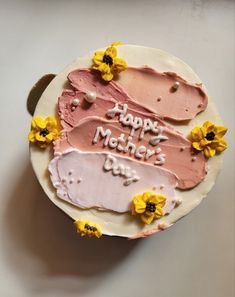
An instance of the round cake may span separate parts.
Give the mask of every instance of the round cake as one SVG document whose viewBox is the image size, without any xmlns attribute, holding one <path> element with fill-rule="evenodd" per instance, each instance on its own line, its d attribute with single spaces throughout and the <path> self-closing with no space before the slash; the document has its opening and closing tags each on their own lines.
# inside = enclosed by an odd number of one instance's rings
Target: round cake
<svg viewBox="0 0 235 297">
<path fill-rule="evenodd" d="M 222 163 L 221 152 L 225 150 L 227 145 L 223 137 L 227 130 L 222 124 L 212 102 L 199 78 L 187 64 L 162 50 L 132 45 L 124 45 L 116 42 L 103 49 L 97 50 L 82 58 L 75 60 L 53 79 L 43 93 L 37 105 L 33 116 L 31 130 L 29 134 L 31 159 L 34 171 L 43 189 L 51 201 L 73 219 L 76 229 L 82 236 L 97 237 L 105 235 L 126 237 L 130 239 L 145 237 L 166 229 L 197 206 L 212 188 Z"/>
</svg>

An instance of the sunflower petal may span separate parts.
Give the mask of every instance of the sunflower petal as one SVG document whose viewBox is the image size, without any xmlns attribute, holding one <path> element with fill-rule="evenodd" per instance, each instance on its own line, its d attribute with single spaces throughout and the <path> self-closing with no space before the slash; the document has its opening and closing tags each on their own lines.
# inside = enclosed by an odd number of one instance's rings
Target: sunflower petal
<svg viewBox="0 0 235 297">
<path fill-rule="evenodd" d="M 201 128 L 202 133 L 204 138 L 206 137 L 208 133 L 213 132 L 215 133 L 215 125 L 212 123 L 208 121 L 206 121 Z"/>
<path fill-rule="evenodd" d="M 142 213 L 140 217 L 142 221 L 146 224 L 150 224 L 153 220 L 155 215 L 154 214 L 153 212 L 151 215 L 149 215 L 145 213 Z"/>
<path fill-rule="evenodd" d="M 207 132 L 207 133 L 215 130 L 215 125 L 209 121 L 205 121 L 207 122 L 204 122 L 203 127 Z"/>
<path fill-rule="evenodd" d="M 31 142 L 35 142 L 36 141 L 35 137 L 35 133 L 33 130 L 29 132 L 28 136 L 28 140 Z"/>
<path fill-rule="evenodd" d="M 221 153 L 223 151 L 227 148 L 227 143 L 224 139 L 220 139 L 219 143 L 218 144 L 215 149 L 217 153 Z"/>
<path fill-rule="evenodd" d="M 96 51 L 93 57 L 93 63 L 97 65 L 101 65 L 99 64 L 103 63 L 104 52 L 98 51 L 97 53 Z"/>
<path fill-rule="evenodd" d="M 192 141 L 197 142 L 198 142 L 204 137 L 203 135 L 200 127 L 196 127 L 192 129 L 191 132 L 190 136 L 191 136 Z"/>
<path fill-rule="evenodd" d="M 159 219 L 160 218 L 162 217 L 164 213 L 162 207 L 159 206 L 159 204 L 156 208 L 155 213 L 155 218 Z"/>
<path fill-rule="evenodd" d="M 37 132 L 35 135 L 36 140 L 40 142 L 45 142 L 46 140 L 46 139 L 42 134 L 41 136 L 40 132 Z"/>
<path fill-rule="evenodd" d="M 216 152 L 217 151 L 209 146 L 206 146 L 204 149 L 204 155 L 208 158 L 213 157 L 215 154 Z"/>
<path fill-rule="evenodd" d="M 85 226 L 84 222 L 80 221 L 81 220 L 77 220 L 73 222 L 75 223 L 74 224 L 78 232 L 83 232 L 84 230 L 84 226 Z"/>
<path fill-rule="evenodd" d="M 50 133 L 45 136 L 47 142 L 52 142 L 54 138 L 52 133 Z"/>
<path fill-rule="evenodd" d="M 110 66 L 109 65 L 105 63 L 101 63 L 98 68 L 99 71 L 103 74 L 107 73 L 110 74 L 111 72 Z"/>
<path fill-rule="evenodd" d="M 152 202 L 156 204 L 156 205 L 160 207 L 164 207 L 166 200 L 166 198 L 162 195 L 154 195 L 150 198 L 150 202 Z"/>
<path fill-rule="evenodd" d="M 47 121 L 45 119 L 38 117 L 34 117 L 32 120 L 32 127 L 34 128 L 38 128 L 42 129 L 46 128 Z"/>
<path fill-rule="evenodd" d="M 166 198 L 164 196 L 160 195 L 158 195 L 158 198 L 157 207 L 159 207 L 163 208 L 164 207 L 166 202 Z"/>
<path fill-rule="evenodd" d="M 107 55 L 111 57 L 112 59 L 116 58 L 117 54 L 117 49 L 115 47 L 111 46 L 112 47 L 108 47 L 105 52 L 105 55 Z"/>
<path fill-rule="evenodd" d="M 146 208 L 146 203 L 143 201 L 142 196 L 143 195 L 137 195 L 133 200 L 133 208 L 134 212 L 139 213 L 144 213 Z"/>
<path fill-rule="evenodd" d="M 227 131 L 228 129 L 226 127 L 220 126 L 216 126 L 216 134 L 215 132 L 216 136 L 216 139 L 218 137 L 219 138 L 223 137 Z"/>
<path fill-rule="evenodd" d="M 151 192 L 145 192 L 142 194 L 142 198 L 144 202 L 146 202 L 150 199 L 149 198 L 153 196 L 153 193 Z"/>
<path fill-rule="evenodd" d="M 203 149 L 203 148 L 200 144 L 200 142 L 193 142 L 192 145 L 192 147 L 199 151 L 202 151 Z"/>
<path fill-rule="evenodd" d="M 202 147 L 206 147 L 208 145 L 212 143 L 212 141 L 208 140 L 205 138 L 203 138 L 200 142 L 200 146 Z"/>
<path fill-rule="evenodd" d="M 47 117 L 46 120 L 46 128 L 50 131 L 57 127 L 57 120 L 55 118 L 51 117 Z"/>
<path fill-rule="evenodd" d="M 52 135 L 52 141 L 55 140 L 57 140 L 59 136 L 59 133 L 57 132 L 53 132 L 49 133 Z"/>
<path fill-rule="evenodd" d="M 116 41 L 112 42 L 111 46 L 118 46 L 124 44 L 120 41 Z"/>
<path fill-rule="evenodd" d="M 111 81 L 113 79 L 113 75 L 110 71 L 110 73 L 106 73 L 102 74 L 102 78 L 106 81 Z"/>
<path fill-rule="evenodd" d="M 113 67 L 114 71 L 120 72 L 125 70 L 127 67 L 126 61 L 123 59 L 119 58 L 115 58 L 114 61 Z"/>
</svg>

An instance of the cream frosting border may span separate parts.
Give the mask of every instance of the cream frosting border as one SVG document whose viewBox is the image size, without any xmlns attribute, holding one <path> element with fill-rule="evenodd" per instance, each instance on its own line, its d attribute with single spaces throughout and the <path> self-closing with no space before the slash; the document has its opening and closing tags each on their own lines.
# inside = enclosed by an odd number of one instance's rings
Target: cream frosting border
<svg viewBox="0 0 235 297">
<path fill-rule="evenodd" d="M 134 217 L 129 214 L 118 214 L 111 212 L 98 211 L 94 209 L 86 210 L 82 210 L 65 202 L 58 198 L 49 178 L 49 173 L 47 169 L 48 164 L 53 156 L 51 147 L 43 151 L 34 145 L 30 145 L 31 160 L 34 171 L 42 187 L 50 200 L 74 220 L 81 219 L 89 220 L 100 225 L 103 234 L 127 237 L 132 237 L 141 232 L 149 231 L 154 228 L 159 224 L 171 225 L 179 219 L 187 214 L 198 205 L 214 185 L 216 177 L 220 170 L 222 163 L 222 156 L 218 155 L 208 160 L 208 173 L 204 181 L 196 187 L 188 191 L 183 191 L 177 190 L 177 194 L 183 203 L 175 209 L 167 216 L 161 218 L 150 225 L 144 225 L 139 222 L 138 218 Z M 131 45 L 123 45 L 118 47 L 119 56 L 123 57 L 127 62 L 129 66 L 139 67 L 148 65 L 150 67 L 155 68 L 159 71 L 170 71 L 175 72 L 182 77 L 192 83 L 201 83 L 199 78 L 187 64 L 172 55 L 161 50 L 139 46 Z M 56 116 L 56 106 L 58 98 L 66 85 L 68 72 L 80 68 L 90 67 L 93 52 L 82 58 L 78 58 L 54 78 L 42 95 L 35 110 L 34 116 L 46 117 L 50 115 Z M 186 136 L 193 127 L 200 125 L 207 120 L 221 125 L 221 121 L 210 97 L 209 97 L 207 109 L 198 115 L 186 125 L 180 124 L 172 125 Z"/>
</svg>

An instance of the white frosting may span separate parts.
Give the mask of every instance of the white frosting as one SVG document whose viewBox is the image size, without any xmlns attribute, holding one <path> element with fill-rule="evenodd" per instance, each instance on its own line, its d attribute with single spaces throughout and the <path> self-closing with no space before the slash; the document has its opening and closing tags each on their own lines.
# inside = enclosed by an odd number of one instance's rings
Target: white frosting
<svg viewBox="0 0 235 297">
<path fill-rule="evenodd" d="M 112 133 L 110 129 L 103 130 L 105 129 L 101 125 L 96 128 L 94 139 L 93 137 L 92 143 L 95 145 L 98 141 L 103 140 L 103 146 L 105 147 L 107 146 L 112 149 L 117 149 L 117 150 L 126 154 L 128 153 L 132 156 L 134 156 L 139 159 L 147 160 L 148 159 L 154 155 L 157 155 L 156 160 L 154 163 L 156 165 L 163 165 L 165 162 L 166 155 L 164 154 L 158 154 L 161 152 L 161 148 L 159 147 L 154 150 L 150 150 L 145 147 L 144 145 L 136 146 L 132 141 L 132 136 L 128 136 L 126 141 L 125 136 L 122 132 L 118 138 L 112 137 Z M 153 143 L 154 146 L 158 144 L 161 140 L 165 140 L 168 137 L 160 135 L 155 136 L 155 138 L 151 138 L 150 142 L 154 142 Z"/>
<path fill-rule="evenodd" d="M 109 118 L 113 118 L 117 115 L 119 115 L 119 122 L 124 126 L 129 126 L 131 129 L 130 136 L 134 135 L 135 131 L 141 128 L 139 136 L 139 140 L 143 139 L 146 132 L 151 132 L 158 135 L 152 137 L 149 143 L 154 146 L 158 144 L 161 141 L 166 140 L 169 138 L 168 137 L 162 134 L 164 130 L 164 127 L 160 126 L 158 122 L 156 121 L 153 122 L 152 120 L 148 118 L 143 120 L 139 117 L 134 116 L 130 113 L 127 114 L 128 106 L 128 104 L 123 104 L 122 109 L 119 108 L 119 104 L 115 102 L 115 105 L 113 109 L 109 109 L 106 114 Z"/>
<path fill-rule="evenodd" d="M 189 191 L 176 191 L 178 199 L 183 202 L 180 206 L 176 208 L 168 215 L 150 225 L 143 226 L 136 218 L 126 214 L 119 214 L 111 212 L 101 212 L 94 209 L 82 210 L 60 199 L 56 195 L 55 190 L 51 185 L 49 178 L 45 173 L 49 162 L 52 158 L 51 147 L 43 151 L 34 145 L 30 146 L 32 164 L 39 181 L 47 195 L 53 202 L 73 219 L 83 218 L 94 222 L 100 225 L 102 230 L 103 234 L 130 237 L 142 231 L 148 231 L 163 221 L 170 225 L 187 214 L 200 203 L 213 186 L 217 175 L 220 169 L 223 157 L 219 155 L 212 158 L 208 161 L 208 173 L 204 181 L 194 188 Z M 190 82 L 195 83 L 202 83 L 198 77 L 187 64 L 175 57 L 161 50 L 138 46 L 127 45 L 123 45 L 118 47 L 119 56 L 123 57 L 127 62 L 129 66 L 139 67 L 145 64 L 162 72 L 166 71 L 175 72 Z M 76 60 L 54 78 L 43 94 L 37 105 L 34 116 L 46 117 L 49 115 L 55 115 L 56 109 L 57 99 L 61 94 L 69 72 L 75 69 L 90 67 L 92 58 L 94 51 L 87 56 Z M 208 120 L 220 124 L 221 121 L 212 103 L 210 97 L 207 109 L 187 124 L 177 124 L 175 128 L 187 137 L 192 128 Z M 156 191 L 161 190 L 156 187 Z M 138 184 L 138 182 L 131 185 Z"/>
<path fill-rule="evenodd" d="M 96 144 L 98 141 L 100 136 L 100 138 L 105 138 L 104 142 L 104 146 L 107 146 L 109 143 L 111 132 L 111 130 L 109 129 L 104 130 L 102 126 L 100 126 L 96 128 L 96 131 L 95 136 L 92 142 L 94 143 L 92 144 Z"/>
<path fill-rule="evenodd" d="M 159 141 L 167 140 L 168 138 L 167 136 L 163 135 L 162 134 L 163 130 L 162 126 L 160 129 L 159 127 L 159 133 L 158 135 L 151 138 L 149 142 L 152 146 L 155 146 L 161 142 Z"/>
<path fill-rule="evenodd" d="M 103 168 L 106 170 L 104 171 L 109 171 L 111 170 L 113 175 L 119 175 L 125 177 L 126 177 L 126 179 L 123 183 L 123 185 L 127 186 L 131 184 L 132 182 L 136 182 L 139 181 L 140 177 L 136 175 L 136 171 L 131 169 L 129 168 L 131 167 L 126 166 L 122 163 L 118 162 L 117 158 L 111 155 L 107 155 Z M 111 187 L 113 186 L 111 185 L 110 185 Z"/>
<path fill-rule="evenodd" d="M 125 147 L 125 136 L 122 132 L 118 138 L 111 137 L 112 133 L 110 129 L 105 129 L 101 126 L 97 126 L 95 134 L 92 144 L 96 144 L 99 140 L 104 138 L 103 147 L 108 146 L 112 149 L 116 149 L 119 151 L 126 153 L 131 152 L 129 153 L 139 159 L 147 160 L 155 154 L 159 154 L 161 151 L 161 149 L 159 148 L 152 150 L 147 149 L 144 145 L 138 147 L 132 142 L 132 138 L 137 130 L 140 129 L 139 140 L 143 140 L 145 133 L 150 132 L 157 134 L 150 138 L 149 142 L 152 146 L 156 146 L 162 141 L 169 139 L 167 136 L 163 135 L 164 127 L 158 125 L 158 121 L 153 121 L 148 118 L 143 120 L 139 117 L 135 117 L 130 113 L 127 114 L 128 106 L 127 104 L 123 104 L 122 108 L 119 108 L 119 104 L 116 102 L 114 108 L 108 110 L 106 114 L 109 118 L 113 118 L 118 115 L 119 117 L 119 122 L 124 126 L 130 126 L 131 130 Z M 154 163 L 156 165 L 163 165 L 165 162 L 166 154 L 160 154 Z"/>
</svg>

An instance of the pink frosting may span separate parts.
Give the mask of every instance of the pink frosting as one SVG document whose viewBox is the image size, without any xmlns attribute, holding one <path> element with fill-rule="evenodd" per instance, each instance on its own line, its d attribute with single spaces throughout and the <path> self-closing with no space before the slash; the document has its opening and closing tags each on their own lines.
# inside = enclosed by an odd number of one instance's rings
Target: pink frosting
<svg viewBox="0 0 235 297">
<path fill-rule="evenodd" d="M 172 129 L 165 127 L 164 135 L 168 136 L 168 140 L 160 142 L 158 145 L 166 156 L 166 162 L 161 166 L 167 169 L 177 176 L 179 188 L 184 189 L 192 188 L 202 181 L 206 173 L 206 161 L 203 154 L 197 154 L 197 156 L 193 156 L 191 150 L 191 143 L 181 135 L 177 133 Z M 91 144 L 97 127 L 101 126 L 112 131 L 112 137 L 116 138 L 122 133 L 128 136 L 130 132 L 130 128 L 126 127 L 122 127 L 118 121 L 102 119 L 98 117 L 89 117 L 82 120 L 75 128 L 70 131 L 64 132 L 63 137 L 55 143 L 55 152 L 62 152 L 71 147 L 84 151 L 93 152 L 100 152 L 104 151 L 123 156 L 128 156 L 128 153 L 124 154 L 115 149 L 111 150 L 108 146 L 104 147 L 103 144 L 103 140 L 101 140 L 95 144 Z M 138 139 L 138 135 L 134 134 L 132 142 L 137 145 L 140 143 L 148 149 L 152 150 L 153 148 L 149 143 L 151 133 L 147 133 L 141 143 Z M 155 158 L 151 156 L 146 162 L 153 165 Z M 139 162 L 129 151 L 129 156 Z"/>
<path fill-rule="evenodd" d="M 61 123 L 64 128 L 68 130 L 77 125 L 82 118 L 93 115 L 98 115 L 102 117 L 106 117 L 107 110 L 113 108 L 115 103 L 124 104 L 128 104 L 128 110 L 134 115 L 149 117 L 154 120 L 156 120 L 162 124 L 160 125 L 166 126 L 167 124 L 158 116 L 147 108 L 143 106 L 139 103 L 134 101 L 126 94 L 124 90 L 119 89 L 112 81 L 109 86 L 104 85 L 97 79 L 97 85 L 93 88 L 93 83 L 94 78 L 92 73 L 88 70 L 80 70 L 79 75 L 84 74 L 87 86 L 83 85 L 81 89 L 75 90 L 65 90 L 59 98 L 58 103 L 58 111 L 61 119 Z M 96 91 L 96 101 L 94 104 L 90 104 L 84 100 L 84 95 L 89 91 Z M 81 104 L 74 110 L 71 109 L 71 104 L 74 98 L 80 99 Z M 101 91 L 102 87 L 103 87 L 107 90 L 107 94 Z M 78 84 L 75 88 L 79 88 Z"/>
<path fill-rule="evenodd" d="M 125 100 L 119 101 L 111 97 L 107 98 L 98 94 L 97 95 L 95 103 L 91 104 L 84 100 L 84 93 L 80 91 L 72 90 L 65 90 L 59 98 L 58 103 L 58 110 L 60 117 L 61 123 L 65 130 L 70 130 L 74 127 L 84 118 L 91 116 L 98 116 L 103 118 L 107 118 L 106 114 L 108 110 L 114 107 L 115 103 L 119 103 L 120 107 L 124 104 L 128 104 L 128 112 L 135 116 L 141 117 L 142 119 L 149 118 L 153 121 L 157 121 L 161 126 L 166 127 L 175 132 L 181 135 L 181 133 L 174 129 L 164 121 L 158 116 L 152 112 L 148 110 L 138 103 L 133 101 L 128 97 L 125 98 Z M 75 98 L 79 99 L 80 103 L 75 110 L 72 110 L 71 107 L 72 102 Z"/>
<path fill-rule="evenodd" d="M 95 153 L 81 152 L 77 150 L 70 150 L 54 158 L 49 164 L 49 169 L 52 182 L 57 191 L 57 196 L 66 201 L 82 208 L 87 208 L 96 207 L 102 209 L 107 209 L 121 213 L 129 211 L 132 199 L 137 193 L 141 193 L 146 189 L 153 189 L 163 196 L 168 197 L 163 209 L 164 213 L 170 213 L 174 208 L 177 197 L 175 192 L 176 180 L 175 176 L 170 172 L 159 167 L 154 167 L 144 163 L 134 161 L 128 158 L 119 157 L 115 157 L 111 154 L 104 153 Z M 130 184 L 126 185 L 124 183 L 129 178 L 120 174 L 116 174 L 104 167 L 108 157 L 114 159 L 115 165 L 111 161 L 111 167 L 122 164 L 123 168 L 128 168 L 129 176 L 133 180 Z M 137 180 L 132 178 L 137 176 Z"/>
<path fill-rule="evenodd" d="M 130 99 L 141 104 L 147 110 L 152 111 L 163 118 L 178 121 L 190 120 L 207 107 L 208 99 L 200 84 L 191 84 L 173 72 L 168 72 L 160 73 L 151 68 L 147 67 L 137 68 L 129 67 L 121 74 L 117 82 L 111 81 L 110 83 L 106 83 L 96 76 L 88 69 L 79 69 L 73 71 L 67 76 L 73 87 L 82 92 L 86 93 L 87 89 L 91 91 L 95 91 L 99 97 L 114 98 L 120 102 Z M 174 90 L 173 85 L 178 81 L 180 84 L 178 89 Z"/>
<path fill-rule="evenodd" d="M 146 231 L 142 231 L 134 235 L 129 237 L 128 239 L 131 240 L 136 239 L 143 238 L 147 237 L 164 230 L 170 227 L 172 225 L 170 224 L 165 223 L 161 223 L 151 229 Z"/>
</svg>

